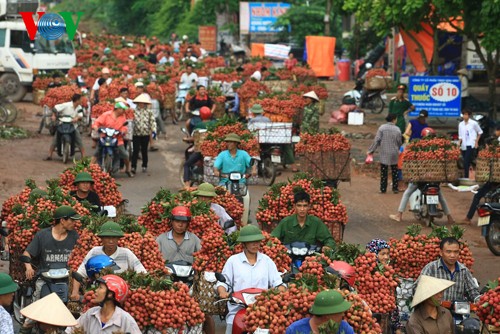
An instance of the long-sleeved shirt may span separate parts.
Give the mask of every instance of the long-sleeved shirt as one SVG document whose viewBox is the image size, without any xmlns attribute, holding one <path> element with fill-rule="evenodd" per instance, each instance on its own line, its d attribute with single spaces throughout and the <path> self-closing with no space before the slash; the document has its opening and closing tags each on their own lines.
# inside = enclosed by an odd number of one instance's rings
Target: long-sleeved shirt
<svg viewBox="0 0 500 334">
<path fill-rule="evenodd" d="M 234 98 L 234 106 L 231 111 L 234 112 L 239 112 L 240 106 L 240 101 L 239 94 L 237 93 L 235 93 Z"/>
<path fill-rule="evenodd" d="M 78 326 L 82 328 L 85 333 L 100 334 L 111 334 L 118 331 L 121 331 L 125 333 L 136 334 L 140 334 L 142 333 L 133 317 L 128 313 L 119 307 L 116 307 L 112 317 L 103 325 L 100 312 L 102 307 L 98 306 L 90 309 L 77 320 Z M 67 334 L 73 333 L 75 327 L 69 327 L 65 330 Z"/>
<path fill-rule="evenodd" d="M 310 317 L 304 318 L 293 323 L 286 329 L 286 334 L 309 334 L 313 332 L 310 325 Z M 342 320 L 337 334 L 354 334 L 353 328 L 344 320 Z"/>
<path fill-rule="evenodd" d="M 279 239 L 283 244 L 287 245 L 296 242 L 306 242 L 312 245 L 318 245 L 327 246 L 331 248 L 335 247 L 335 242 L 330 232 L 327 227 L 318 217 L 311 215 L 307 215 L 303 228 L 300 226 L 296 214 L 284 218 L 272 232 L 271 235 Z"/>
<path fill-rule="evenodd" d="M 458 130 L 459 138 L 461 145 L 461 150 L 466 150 L 467 146 L 475 147 L 476 139 L 477 141 L 478 136 L 482 135 L 483 132 L 479 125 L 475 120 L 469 119 L 467 123 L 464 121 L 460 121 Z"/>
<path fill-rule="evenodd" d="M 157 126 L 155 118 L 152 109 L 148 108 L 137 108 L 134 113 L 134 121 L 133 136 L 148 136 L 152 133 L 157 131 Z"/>
<path fill-rule="evenodd" d="M 130 249 L 121 247 L 117 247 L 115 253 L 110 256 L 121 269 L 115 271 L 115 273 L 121 273 L 127 270 L 133 270 L 138 273 L 146 273 L 146 270 L 140 261 L 134 253 Z M 91 258 L 97 255 L 105 255 L 104 251 L 102 246 L 98 246 L 93 248 L 88 252 L 79 268 L 78 268 L 77 272 L 84 277 L 87 277 L 85 266 L 89 260 Z"/>
<path fill-rule="evenodd" d="M 112 128 L 121 132 L 118 136 L 118 146 L 124 145 L 123 136 L 127 131 L 127 126 L 124 125 L 127 121 L 125 116 L 123 115 L 116 117 L 113 109 L 109 111 L 105 112 L 98 117 L 94 122 L 92 126 L 94 129 L 105 128 Z"/>
<path fill-rule="evenodd" d="M 432 318 L 426 311 L 422 304 L 416 308 L 406 325 L 406 334 L 452 334 L 454 329 L 454 323 L 450 311 L 440 306 L 438 308 L 438 312 L 437 319 Z"/>
<path fill-rule="evenodd" d="M 211 203 L 210 207 L 215 213 L 219 218 L 219 223 L 222 228 L 224 227 L 224 223 L 227 221 L 232 219 L 226 211 L 221 205 L 215 203 Z M 226 234 L 230 234 L 234 232 L 237 231 L 237 227 L 236 225 L 226 230 Z"/>
<path fill-rule="evenodd" d="M 421 274 L 441 279 L 445 279 L 456 283 L 444 291 L 444 295 L 443 300 L 452 302 L 455 301 L 466 300 L 473 302 L 480 294 L 475 280 L 468 268 L 457 261 L 454 273 L 451 273 L 450 271 L 441 258 L 429 263 L 422 269 Z"/>
<path fill-rule="evenodd" d="M 372 144 L 368 150 L 369 153 L 372 153 L 376 151 L 379 146 L 380 148 L 380 163 L 386 165 L 397 165 L 399 157 L 400 146 L 402 145 L 402 135 L 400 129 L 396 125 L 391 122 L 381 125 L 378 130 L 375 138 Z"/>
<path fill-rule="evenodd" d="M 255 264 L 250 264 L 244 252 L 234 255 L 229 258 L 224 266 L 222 273 L 226 279 L 226 283 L 218 282 L 215 287 L 216 291 L 219 286 L 224 286 L 227 291 L 238 291 L 249 288 L 254 288 L 267 289 L 277 287 L 283 284 L 283 282 L 275 264 L 269 256 L 261 253 L 257 253 L 257 260 Z M 228 303 L 228 308 L 229 312 L 226 318 L 227 326 L 232 325 L 234 317 L 238 310 L 244 307 Z"/>
<path fill-rule="evenodd" d="M 0 305 L 0 333 L 5 334 L 14 334 L 14 331 L 12 319 L 11 315 L 5 310 L 3 306 Z"/>
</svg>

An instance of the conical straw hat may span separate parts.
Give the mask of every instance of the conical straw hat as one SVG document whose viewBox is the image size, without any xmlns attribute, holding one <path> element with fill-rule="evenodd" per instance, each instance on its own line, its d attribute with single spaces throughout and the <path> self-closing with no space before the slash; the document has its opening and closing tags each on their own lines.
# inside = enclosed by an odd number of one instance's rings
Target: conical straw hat
<svg viewBox="0 0 500 334">
<path fill-rule="evenodd" d="M 151 100 L 147 95 L 143 93 L 136 97 L 133 101 L 135 103 L 142 103 L 151 104 Z"/>
<path fill-rule="evenodd" d="M 314 91 L 309 91 L 311 92 L 308 92 L 304 94 L 303 93 L 303 97 L 308 97 L 313 99 L 317 101 L 319 101 L 319 99 L 317 95 Z"/>
<path fill-rule="evenodd" d="M 60 299 L 56 293 L 51 293 L 51 294 L 27 306 L 20 311 L 23 316 L 38 322 L 54 326 L 67 327 L 76 326 L 77 322 L 71 313 Z"/>
<path fill-rule="evenodd" d="M 421 275 L 418 281 L 418 283 L 412 302 L 412 308 L 429 298 L 440 292 L 445 290 L 451 286 L 455 284 L 455 282 L 443 279 L 440 279 L 433 277 L 425 275 Z"/>
</svg>

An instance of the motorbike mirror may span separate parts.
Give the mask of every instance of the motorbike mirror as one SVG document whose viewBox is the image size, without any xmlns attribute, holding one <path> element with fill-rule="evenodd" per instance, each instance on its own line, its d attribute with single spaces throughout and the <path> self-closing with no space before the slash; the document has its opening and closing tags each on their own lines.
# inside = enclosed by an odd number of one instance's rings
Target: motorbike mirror
<svg viewBox="0 0 500 334">
<path fill-rule="evenodd" d="M 108 211 L 103 209 L 104 210 L 100 210 L 98 214 L 99 216 L 103 217 L 107 217 L 108 215 Z"/>
<path fill-rule="evenodd" d="M 24 263 L 31 263 L 32 261 L 31 257 L 25 255 L 21 255 L 19 258 L 20 261 Z"/>
<path fill-rule="evenodd" d="M 77 281 L 82 284 L 84 283 L 84 279 L 82 275 L 81 275 L 77 272 L 72 272 L 72 278 L 73 278 Z"/>
<path fill-rule="evenodd" d="M 284 283 L 288 283 L 292 281 L 294 278 L 295 280 L 295 274 L 293 273 L 289 273 L 285 275 L 282 280 Z"/>
<path fill-rule="evenodd" d="M 215 274 L 216 278 L 219 282 L 225 283 L 226 281 L 226 280 L 225 276 L 220 273 L 216 272 Z"/>
<path fill-rule="evenodd" d="M 225 230 L 235 226 L 235 224 L 234 220 L 230 219 L 232 220 L 227 220 L 224 224 L 224 225 L 223 229 Z"/>
<path fill-rule="evenodd" d="M 4 228 L 0 228 L 0 235 L 6 237 L 7 237 L 9 233 Z"/>
<path fill-rule="evenodd" d="M 181 130 L 182 132 L 188 135 L 187 129 L 184 127 L 182 127 Z"/>
</svg>

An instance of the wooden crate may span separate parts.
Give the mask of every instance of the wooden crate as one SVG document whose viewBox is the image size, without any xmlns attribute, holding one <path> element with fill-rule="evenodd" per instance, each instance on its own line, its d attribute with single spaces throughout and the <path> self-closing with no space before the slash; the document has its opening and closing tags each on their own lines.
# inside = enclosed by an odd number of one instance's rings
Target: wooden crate
<svg viewBox="0 0 500 334">
<path fill-rule="evenodd" d="M 301 157 L 301 170 L 309 174 L 313 177 L 324 180 L 329 180 L 350 181 L 351 178 L 350 173 L 350 151 L 330 151 L 326 152 L 303 153 Z"/>
<path fill-rule="evenodd" d="M 500 159 L 497 158 L 495 159 L 478 158 L 476 164 L 475 179 L 479 182 L 500 182 Z"/>
<path fill-rule="evenodd" d="M 456 160 L 448 160 L 444 161 L 440 160 L 425 160 L 417 161 L 403 160 L 403 169 L 402 171 L 404 180 L 410 182 L 452 182 L 458 179 L 458 168 Z"/>
</svg>

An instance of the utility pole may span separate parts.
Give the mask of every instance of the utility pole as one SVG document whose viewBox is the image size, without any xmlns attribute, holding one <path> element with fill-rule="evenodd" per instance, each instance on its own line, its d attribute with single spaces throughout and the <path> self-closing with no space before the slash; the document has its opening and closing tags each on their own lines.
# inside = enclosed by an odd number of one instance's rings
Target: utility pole
<svg viewBox="0 0 500 334">
<path fill-rule="evenodd" d="M 331 36 L 330 27 L 330 16 L 332 8 L 332 1 L 334 0 L 326 0 L 326 7 L 324 19 L 325 27 L 324 32 L 325 36 Z"/>
</svg>

